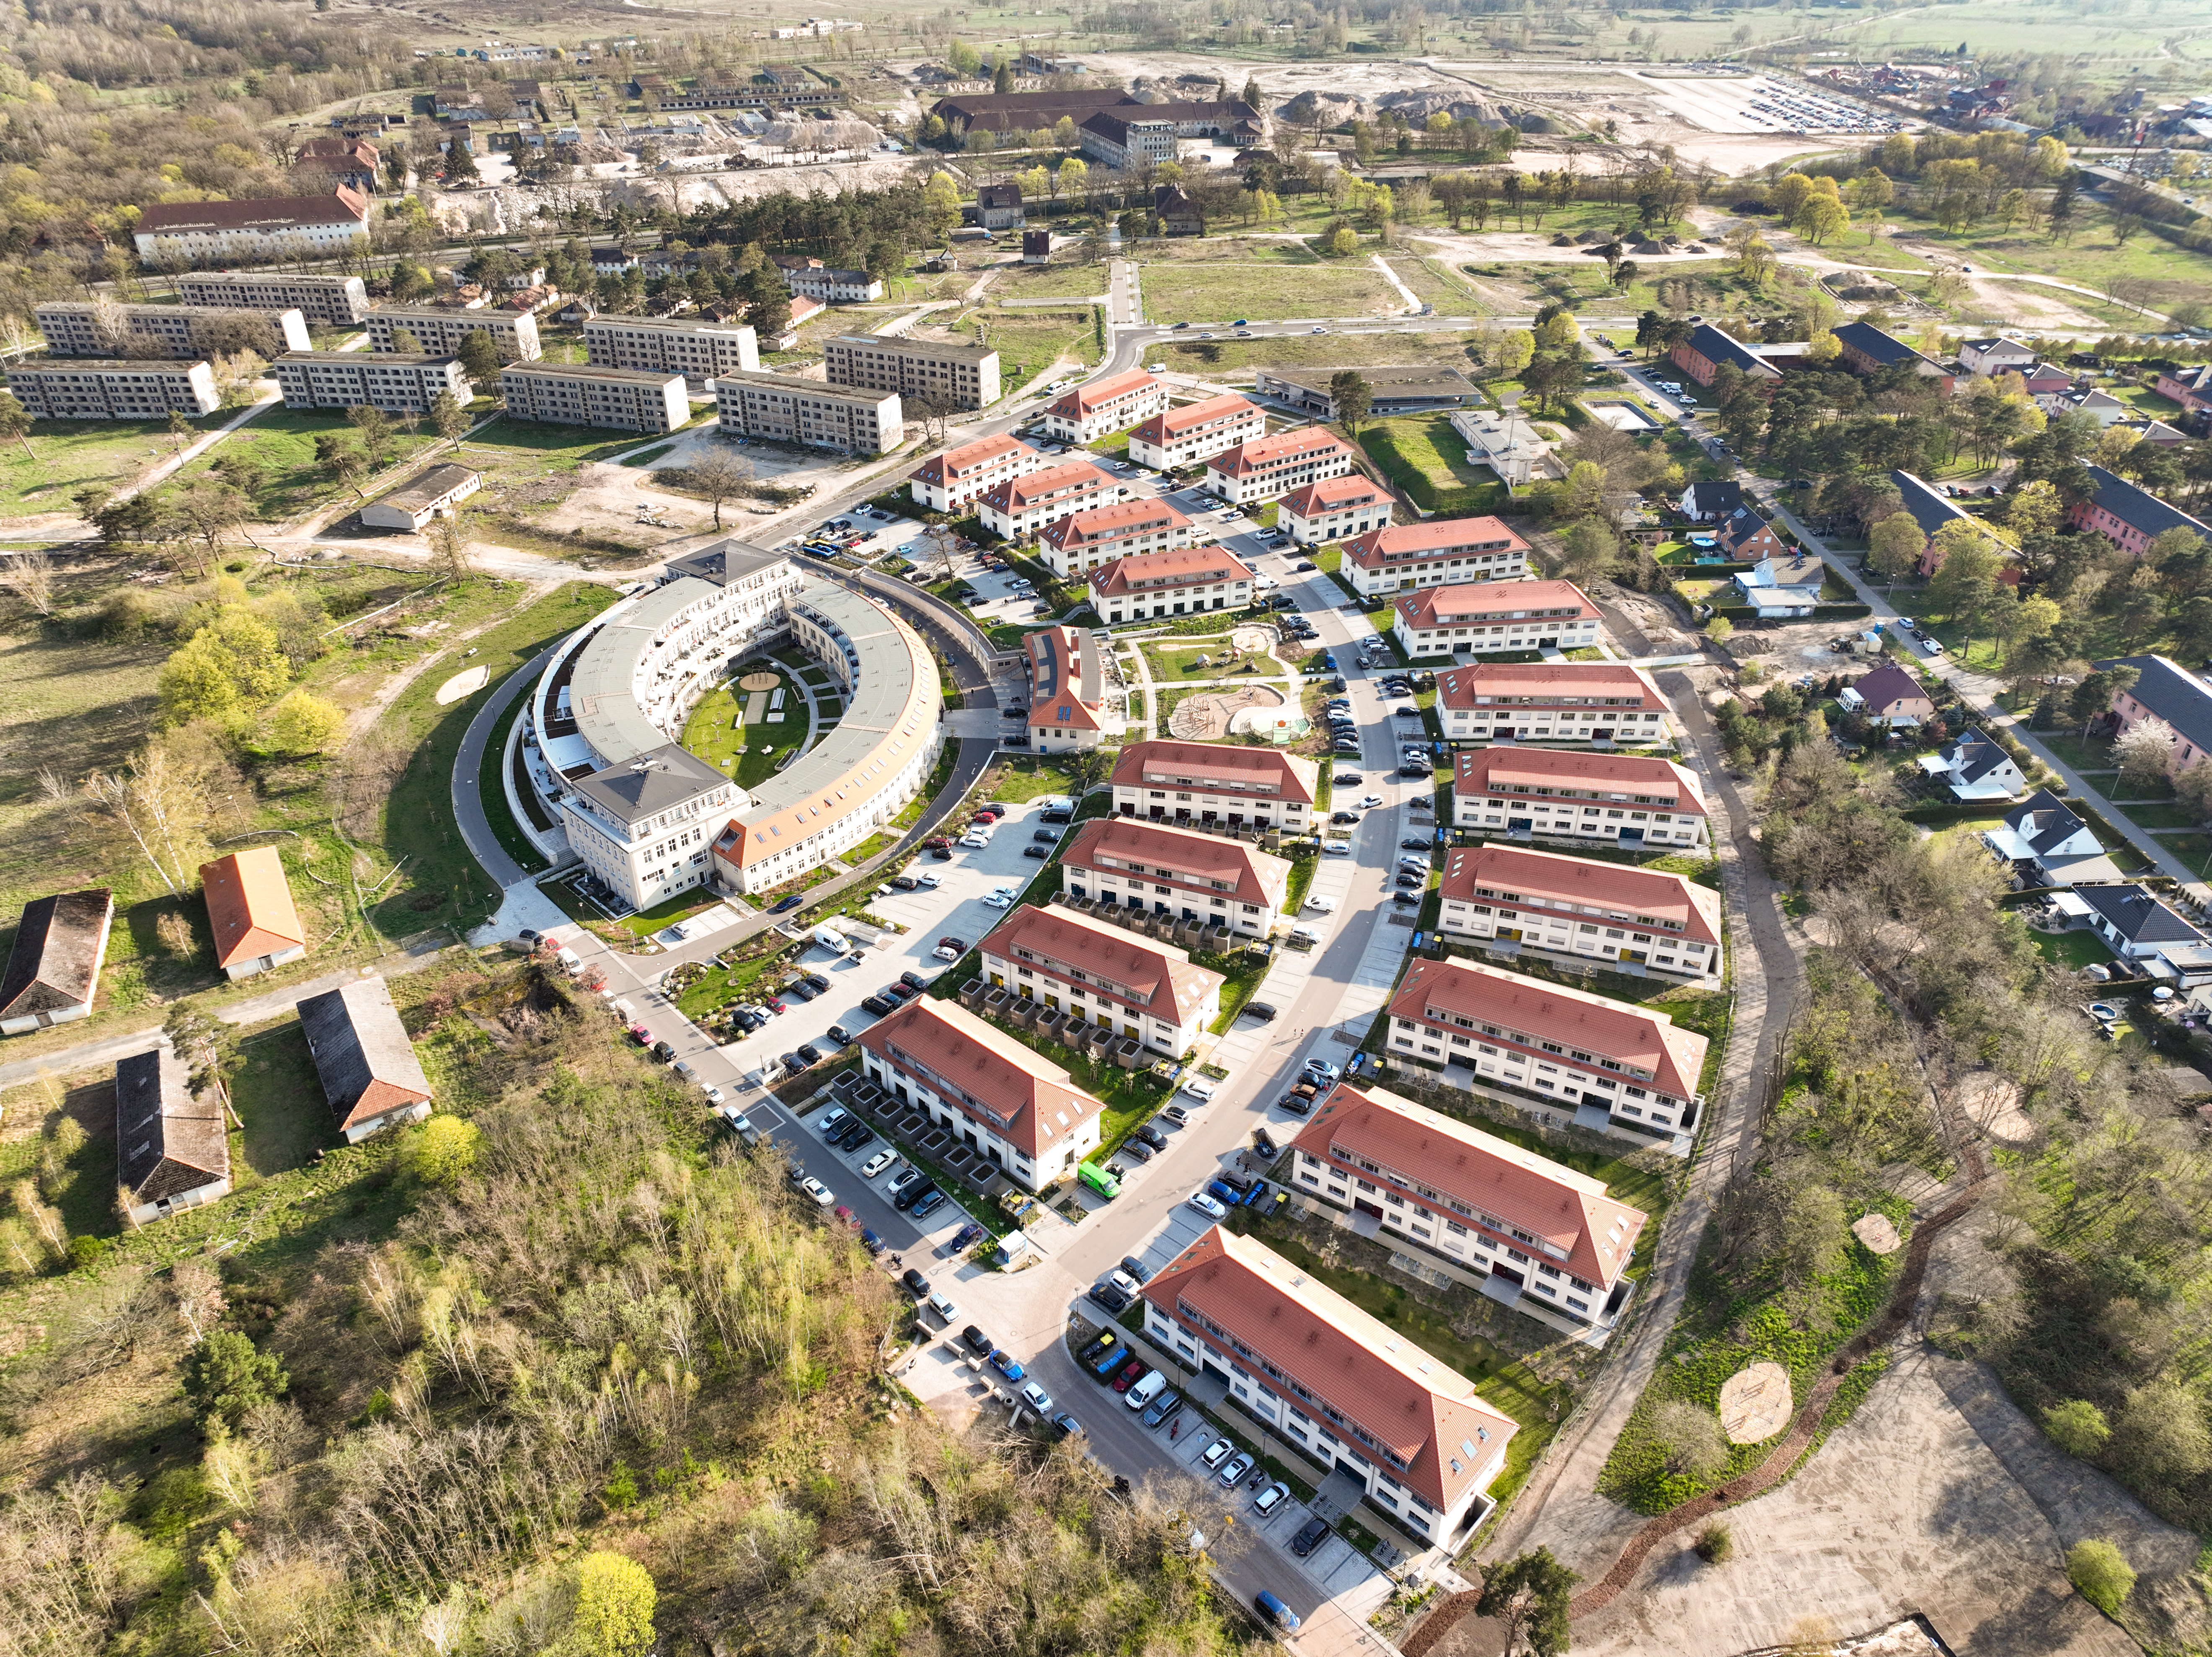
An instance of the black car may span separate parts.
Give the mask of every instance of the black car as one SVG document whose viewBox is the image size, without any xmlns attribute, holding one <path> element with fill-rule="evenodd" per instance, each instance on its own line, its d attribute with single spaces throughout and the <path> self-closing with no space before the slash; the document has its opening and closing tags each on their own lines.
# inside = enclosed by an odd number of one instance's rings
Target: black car
<svg viewBox="0 0 2212 1657">
<path fill-rule="evenodd" d="M 779 1061 L 786 1071 L 795 1073 L 805 1067 L 795 1052 L 783 1053 Z"/>
<path fill-rule="evenodd" d="M 1049 848 L 1041 846 L 1033 845 L 1024 847 L 1024 855 L 1027 858 L 1038 860 L 1049 860 L 1053 853 Z"/>
<path fill-rule="evenodd" d="M 918 1269 L 908 1268 L 902 1273 L 901 1283 L 918 1299 L 926 1299 L 932 1291 L 928 1280 Z"/>
<path fill-rule="evenodd" d="M 802 980 L 794 980 L 781 989 L 778 993 L 795 997 L 802 1000 L 811 1000 L 820 992 Z"/>
<path fill-rule="evenodd" d="M 893 877 L 890 883 L 897 890 L 910 891 L 919 888 L 920 883 L 917 878 L 910 875 L 902 873 Z"/>
<path fill-rule="evenodd" d="M 1088 1293 L 1088 1298 L 1111 1314 L 1117 1314 L 1126 1309 L 1130 1303 L 1130 1297 L 1109 1281 L 1102 1280 L 1091 1286 Z"/>
<path fill-rule="evenodd" d="M 1395 884 L 1401 889 L 1411 889 L 1423 886 L 1426 883 L 1423 877 L 1409 874 L 1401 873 L 1395 877 Z"/>
<path fill-rule="evenodd" d="M 1056 844 L 1060 837 L 1057 832 L 1048 829 L 1040 829 L 1033 832 L 1032 838 L 1034 841 L 1048 845 Z"/>
<path fill-rule="evenodd" d="M 861 1005 L 865 1011 L 879 1018 L 896 1010 L 896 1003 L 878 993 L 865 998 Z"/>
<path fill-rule="evenodd" d="M 951 860 L 952 852 L 947 847 L 931 847 L 929 853 L 933 859 L 938 860 Z"/>
<path fill-rule="evenodd" d="M 841 1024 L 833 1023 L 829 1029 L 828 1033 L 829 1037 L 841 1047 L 850 1045 L 854 1039 L 853 1035 Z"/>
<path fill-rule="evenodd" d="M 823 975 L 817 972 L 811 972 L 804 975 L 804 980 L 818 992 L 826 992 L 831 987 L 830 981 Z"/>
<path fill-rule="evenodd" d="M 1271 1160 L 1279 1156 L 1279 1149 L 1263 1126 L 1255 1131 L 1255 1149 L 1262 1156 Z"/>
<path fill-rule="evenodd" d="M 1422 838 L 1408 838 L 1401 841 L 1400 848 L 1409 851 L 1424 852 L 1431 848 L 1431 841 Z"/>
<path fill-rule="evenodd" d="M 849 1151 L 872 1142 L 876 1137 L 874 1132 L 863 1122 L 855 1120 L 839 1134 L 835 1143 L 838 1150 Z"/>
<path fill-rule="evenodd" d="M 911 1211 L 924 1195 L 937 1193 L 937 1187 L 932 1182 L 924 1180 L 910 1187 L 894 1199 L 894 1208 L 902 1211 Z"/>
<path fill-rule="evenodd" d="M 821 1061 L 823 1056 L 819 1049 L 810 1043 L 801 1045 L 796 1051 L 799 1056 L 809 1067 Z"/>
<path fill-rule="evenodd" d="M 1398 774 L 1407 778 L 1433 776 L 1433 768 L 1425 766 L 1401 765 L 1398 769 Z"/>
<path fill-rule="evenodd" d="M 1072 822 L 1072 812 L 1066 810 L 1054 808 L 1043 812 L 1040 820 L 1046 824 L 1065 824 Z"/>
<path fill-rule="evenodd" d="M 1402 907 L 1417 907 L 1421 901 L 1419 897 L 1408 891 L 1397 891 L 1393 894 L 1393 901 L 1395 904 Z"/>
<path fill-rule="evenodd" d="M 1331 821 L 1333 824 L 1355 824 L 1361 821 L 1356 813 L 1346 811 L 1339 811 L 1332 814 Z"/>
<path fill-rule="evenodd" d="M 987 1357 L 996 1344 L 975 1326 L 971 1324 L 963 1329 L 961 1335 L 962 1342 L 979 1357 Z"/>
<path fill-rule="evenodd" d="M 1124 1256 L 1121 1262 L 1121 1269 L 1140 1285 L 1147 1282 L 1151 1274 L 1134 1256 Z"/>
<path fill-rule="evenodd" d="M 1278 1011 L 1273 1005 L 1259 1002 L 1249 1002 L 1243 1010 L 1244 1014 L 1263 1023 L 1271 1022 L 1278 1016 Z"/>
<path fill-rule="evenodd" d="M 1286 1095 L 1277 1102 L 1278 1108 L 1294 1115 L 1304 1117 L 1311 1110 L 1313 1102 L 1310 1097 L 1294 1093 Z"/>
<path fill-rule="evenodd" d="M 1335 786 L 1358 786 L 1364 783 L 1365 778 L 1364 774 L 1357 772 L 1346 772 L 1336 775 L 1333 780 Z"/>
<path fill-rule="evenodd" d="M 912 990 L 918 991 L 926 987 L 928 980 L 918 974 L 912 971 L 902 972 L 898 981 Z"/>
<path fill-rule="evenodd" d="M 798 906 L 805 901 L 802 894 L 792 894 L 781 900 L 771 907 L 769 913 L 777 913 L 785 912 Z"/>
<path fill-rule="evenodd" d="M 1023 717 L 1026 710 L 1012 707 L 1002 710 L 1002 718 L 1015 719 Z"/>
<path fill-rule="evenodd" d="M 750 1034 L 763 1027 L 766 1021 L 756 1014 L 745 1010 L 740 1010 L 732 1015 L 732 1021 L 744 1032 Z"/>
<path fill-rule="evenodd" d="M 1327 1520 L 1316 1517 L 1310 1519 L 1295 1535 L 1290 1545 L 1294 1556 L 1303 1558 L 1309 1557 L 1316 1547 L 1330 1533 Z"/>
<path fill-rule="evenodd" d="M 1121 1151 L 1141 1163 L 1148 1162 L 1155 1153 L 1152 1148 L 1144 1141 L 1133 1136 L 1124 1141 Z"/>
<path fill-rule="evenodd" d="M 1144 1123 L 1133 1130 L 1132 1137 L 1149 1145 L 1158 1151 L 1167 1149 L 1167 1140 L 1159 1129 L 1150 1123 Z"/>
<path fill-rule="evenodd" d="M 1328 687 L 1333 693 L 1342 693 L 1347 689 L 1346 683 L 1341 677 L 1334 677 L 1329 680 Z"/>
</svg>

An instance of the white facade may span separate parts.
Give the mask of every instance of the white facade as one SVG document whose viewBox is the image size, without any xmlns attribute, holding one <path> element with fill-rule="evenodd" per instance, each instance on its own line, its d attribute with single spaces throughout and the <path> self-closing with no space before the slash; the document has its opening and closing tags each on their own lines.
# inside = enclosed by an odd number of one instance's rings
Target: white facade
<svg viewBox="0 0 2212 1657">
<path fill-rule="evenodd" d="M 373 352 L 389 353 L 399 350 L 394 337 L 403 331 L 415 337 L 415 352 L 433 356 L 456 354 L 469 334 L 480 331 L 489 336 L 503 362 L 533 361 L 542 355 L 535 317 L 531 313 L 489 308 L 454 309 L 430 307 L 384 307 L 370 312 L 365 319 Z"/>
<path fill-rule="evenodd" d="M 185 304 L 272 310 L 299 309 L 308 320 L 332 326 L 352 326 L 362 321 L 369 312 L 364 282 L 356 276 L 278 274 L 264 272 L 186 273 L 176 282 L 180 298 Z"/>
<path fill-rule="evenodd" d="M 1139 464 L 1161 470 L 1188 466 L 1266 434 L 1265 414 L 1259 405 L 1239 395 L 1227 394 L 1169 410 L 1146 422 L 1131 433 L 1127 452 L 1130 460 Z"/>
<path fill-rule="evenodd" d="M 210 415 L 222 405 L 207 361 L 102 361 L 88 358 L 9 362 L 6 373 L 8 387 L 33 416 L 52 419 L 157 419 L 176 411 L 190 416 Z"/>
<path fill-rule="evenodd" d="M 587 360 L 594 365 L 681 373 L 691 380 L 704 380 L 731 373 L 759 371 L 757 337 L 750 325 L 678 319 L 600 315 L 584 322 Z"/>
<path fill-rule="evenodd" d="M 723 434 L 761 437 L 854 454 L 877 454 L 896 448 L 904 439 L 902 399 L 895 393 L 828 385 L 823 382 L 764 372 L 724 371 L 714 380 L 718 423 Z"/>
<path fill-rule="evenodd" d="M 683 377 L 649 371 L 604 368 L 586 366 L 516 363 L 502 369 L 500 389 L 509 416 L 526 420 L 652 433 L 672 432 L 687 423 L 690 413 Z"/>
<path fill-rule="evenodd" d="M 948 448 L 924 463 L 909 478 L 909 490 L 916 503 L 929 511 L 950 513 L 979 498 L 996 485 L 1026 475 L 1047 464 L 1047 458 L 1040 451 L 1014 438 L 1001 436 Z"/>
</svg>

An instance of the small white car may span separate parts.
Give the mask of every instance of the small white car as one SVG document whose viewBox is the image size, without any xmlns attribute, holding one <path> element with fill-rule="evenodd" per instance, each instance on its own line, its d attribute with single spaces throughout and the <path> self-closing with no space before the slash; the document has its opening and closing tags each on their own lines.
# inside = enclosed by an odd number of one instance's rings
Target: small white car
<svg viewBox="0 0 2212 1657">
<path fill-rule="evenodd" d="M 1309 897 L 1303 905 L 1304 908 L 1325 914 L 1334 913 L 1335 907 L 1334 901 L 1324 897 Z"/>
<path fill-rule="evenodd" d="M 1015 899 L 999 894 L 994 894 L 987 896 L 982 900 L 988 907 L 1001 910 L 1012 907 Z"/>
<path fill-rule="evenodd" d="M 1218 1221 L 1226 1217 L 1227 1211 L 1218 1200 L 1202 1192 L 1194 1194 L 1188 1199 L 1188 1206 L 1212 1219 Z"/>
<path fill-rule="evenodd" d="M 1180 1091 L 1203 1102 L 1209 1102 L 1215 1095 L 1214 1083 L 1203 1078 L 1193 1077 L 1184 1080 L 1181 1085 Z"/>
<path fill-rule="evenodd" d="M 942 1291 L 933 1293 L 926 1301 L 925 1305 L 949 1326 L 960 1316 L 956 1304 Z"/>
<path fill-rule="evenodd" d="M 1020 1395 L 1024 1403 L 1042 1415 L 1049 1417 L 1054 1408 L 1051 1396 L 1033 1381 L 1024 1384 L 1020 1389 Z"/>
<path fill-rule="evenodd" d="M 809 1176 L 800 1182 L 799 1189 L 820 1208 L 827 1210 L 836 1203 L 835 1193 L 817 1179 Z"/>
<path fill-rule="evenodd" d="M 917 883 L 921 889 L 934 889 L 940 885 L 939 877 L 933 873 L 923 873 L 916 876 Z"/>
<path fill-rule="evenodd" d="M 1323 851 L 1329 855 L 1347 856 L 1351 854 L 1352 849 L 1350 841 L 1343 840 L 1330 840 L 1324 843 Z"/>
<path fill-rule="evenodd" d="M 721 1089 L 715 1085 L 709 1084 L 703 1086 L 703 1091 L 711 1106 L 719 1106 L 724 1102 L 726 1096 Z"/>
<path fill-rule="evenodd" d="M 860 1171 L 864 1180 L 872 1180 L 890 1168 L 897 1159 L 897 1153 L 887 1149 L 878 1151 L 863 1164 Z"/>
<path fill-rule="evenodd" d="M 1199 1459 L 1200 1465 L 1210 1470 L 1218 1467 L 1234 1448 L 1233 1442 L 1226 1437 L 1220 1437 L 1208 1446 Z"/>
<path fill-rule="evenodd" d="M 1324 1059 L 1315 1059 L 1308 1060 L 1305 1071 L 1317 1079 L 1333 1083 L 1340 1078 L 1341 1069 L 1334 1064 Z"/>
<path fill-rule="evenodd" d="M 1253 1502 L 1254 1513 L 1262 1517 L 1269 1515 L 1288 1499 L 1291 1492 L 1286 1484 L 1277 1480 L 1261 1492 Z"/>
</svg>

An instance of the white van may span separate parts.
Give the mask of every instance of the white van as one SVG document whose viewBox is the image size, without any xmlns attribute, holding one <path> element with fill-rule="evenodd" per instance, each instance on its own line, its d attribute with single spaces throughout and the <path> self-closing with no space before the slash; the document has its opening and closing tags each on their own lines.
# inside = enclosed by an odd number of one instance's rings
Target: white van
<svg viewBox="0 0 2212 1657">
<path fill-rule="evenodd" d="M 1132 1386 L 1126 1395 L 1126 1404 L 1130 1410 L 1140 1411 L 1149 1405 L 1168 1383 L 1164 1373 L 1154 1369 Z"/>
<path fill-rule="evenodd" d="M 572 976 L 580 974 L 582 970 L 582 963 L 580 957 L 568 947 L 562 945 L 557 948 L 556 958 L 563 970 Z"/>
</svg>

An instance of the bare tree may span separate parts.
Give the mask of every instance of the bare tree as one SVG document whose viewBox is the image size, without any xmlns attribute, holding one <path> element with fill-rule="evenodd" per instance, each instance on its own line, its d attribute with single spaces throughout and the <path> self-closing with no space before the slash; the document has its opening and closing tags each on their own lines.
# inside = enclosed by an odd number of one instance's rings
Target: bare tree
<svg viewBox="0 0 2212 1657">
<path fill-rule="evenodd" d="M 0 589 L 15 595 L 41 617 L 52 614 L 53 574 L 51 556 L 46 550 L 35 549 L 0 558 Z"/>
<path fill-rule="evenodd" d="M 713 507 L 714 528 L 719 531 L 722 526 L 720 513 L 723 503 L 740 493 L 754 480 L 755 470 L 749 459 L 720 448 L 710 451 L 687 468 L 684 476 L 689 490 L 707 499 Z"/>
<path fill-rule="evenodd" d="M 458 512 L 434 519 L 426 536 L 432 550 L 431 568 L 444 578 L 455 580 L 464 580 L 473 571 L 469 555 L 470 529 L 468 519 Z"/>
</svg>

